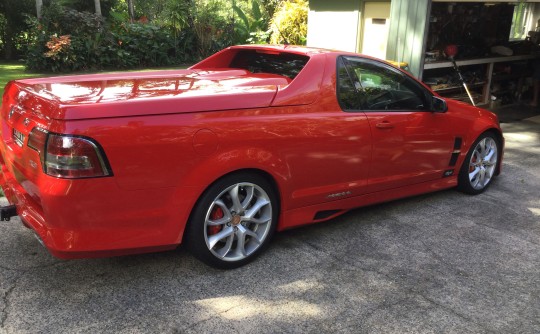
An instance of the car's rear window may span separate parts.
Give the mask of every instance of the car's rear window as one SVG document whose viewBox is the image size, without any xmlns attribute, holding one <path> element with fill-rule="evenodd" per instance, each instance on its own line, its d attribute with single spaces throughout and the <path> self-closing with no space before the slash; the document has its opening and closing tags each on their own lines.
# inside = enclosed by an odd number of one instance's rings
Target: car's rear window
<svg viewBox="0 0 540 334">
<path fill-rule="evenodd" d="M 309 60 L 309 56 L 288 53 L 276 52 L 276 53 L 257 50 L 241 50 L 236 54 L 229 67 L 236 68 L 245 69 L 253 73 L 267 73 L 279 75 L 294 79 L 303 68 Z"/>
</svg>

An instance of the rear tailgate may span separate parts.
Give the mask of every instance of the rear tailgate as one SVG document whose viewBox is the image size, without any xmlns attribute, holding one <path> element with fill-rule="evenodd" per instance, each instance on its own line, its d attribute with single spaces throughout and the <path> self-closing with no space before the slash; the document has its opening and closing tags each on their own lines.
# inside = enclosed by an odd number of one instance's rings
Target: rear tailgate
<svg viewBox="0 0 540 334">
<path fill-rule="evenodd" d="M 41 208 L 38 186 L 40 179 L 43 175 L 39 153 L 27 147 L 28 138 L 29 134 L 34 127 L 40 127 L 46 129 L 50 128 L 52 120 L 40 111 L 46 109 L 56 109 L 55 105 L 41 98 L 37 98 L 22 90 L 13 82 L 6 86 L 0 115 L 1 135 L 0 149 L 4 179 L 12 182 L 10 190 L 6 187 L 6 196 L 10 198 L 8 191 L 20 191 L 19 200 L 31 201 L 32 207 Z"/>
</svg>

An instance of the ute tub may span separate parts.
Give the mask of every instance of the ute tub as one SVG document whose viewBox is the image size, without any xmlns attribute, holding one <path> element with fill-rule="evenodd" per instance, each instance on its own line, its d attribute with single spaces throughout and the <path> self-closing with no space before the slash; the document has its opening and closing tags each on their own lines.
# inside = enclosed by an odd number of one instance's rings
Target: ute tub
<svg viewBox="0 0 540 334">
<path fill-rule="evenodd" d="M 223 69 L 209 71 L 197 70 L 161 71 L 138 74 L 136 78 L 121 74 L 107 74 L 85 75 L 77 81 L 71 77 L 60 77 L 14 81 L 20 91 L 17 100 L 21 102 L 28 96 L 34 96 L 45 102 L 39 112 L 52 119 L 68 120 L 166 114 L 270 107 L 279 88 L 290 84 L 290 79 L 282 76 L 269 74 L 255 74 L 245 70 Z"/>
</svg>

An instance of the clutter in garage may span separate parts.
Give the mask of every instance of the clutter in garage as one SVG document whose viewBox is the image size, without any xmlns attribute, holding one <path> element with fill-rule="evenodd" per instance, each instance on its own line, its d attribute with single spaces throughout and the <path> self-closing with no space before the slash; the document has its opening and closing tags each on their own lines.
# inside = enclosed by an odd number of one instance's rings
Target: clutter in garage
<svg viewBox="0 0 540 334">
<path fill-rule="evenodd" d="M 534 64 L 539 58 L 540 27 L 537 22 L 540 17 L 540 4 L 533 3 L 435 2 L 431 6 L 425 50 L 422 80 L 439 94 L 473 104 L 494 107 L 533 99 L 533 82 Z"/>
</svg>

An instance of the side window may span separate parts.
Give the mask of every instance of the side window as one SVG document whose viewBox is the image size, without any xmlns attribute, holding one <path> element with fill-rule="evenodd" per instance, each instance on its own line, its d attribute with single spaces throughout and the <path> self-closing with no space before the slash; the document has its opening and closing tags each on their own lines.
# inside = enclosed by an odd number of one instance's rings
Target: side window
<svg viewBox="0 0 540 334">
<path fill-rule="evenodd" d="M 358 82 L 353 81 L 353 77 L 350 72 L 350 67 L 345 64 L 344 60 L 341 56 L 339 59 L 338 57 L 337 78 L 337 90 L 338 100 L 343 110 L 359 110 L 363 109 L 363 101 L 361 101 L 362 96 L 358 92 Z"/>
<path fill-rule="evenodd" d="M 340 57 L 338 61 L 338 84 L 337 91 L 340 104 L 344 110 L 393 110 L 397 111 L 406 110 L 427 110 L 426 95 L 424 90 L 413 80 L 396 69 L 373 60 L 350 57 Z"/>
</svg>

